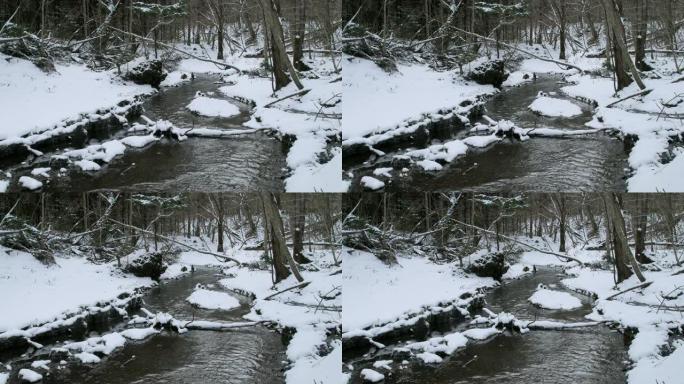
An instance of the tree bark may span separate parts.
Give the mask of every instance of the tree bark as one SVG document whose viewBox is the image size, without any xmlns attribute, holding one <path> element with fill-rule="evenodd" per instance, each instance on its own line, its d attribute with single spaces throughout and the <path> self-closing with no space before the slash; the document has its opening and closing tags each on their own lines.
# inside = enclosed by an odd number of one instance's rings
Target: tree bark
<svg viewBox="0 0 684 384">
<path fill-rule="evenodd" d="M 259 0 L 263 12 L 265 25 L 266 25 L 271 44 L 273 67 L 272 69 L 274 74 L 276 91 L 286 86 L 290 81 L 286 73 L 289 73 L 292 80 L 300 90 L 304 88 L 293 65 L 288 58 L 284 42 L 284 38 L 282 26 L 278 17 L 278 13 L 272 0 Z"/>
<path fill-rule="evenodd" d="M 261 192 L 260 195 L 262 202 L 267 226 L 270 230 L 271 243 L 273 258 L 273 262 L 276 274 L 275 279 L 276 283 L 288 277 L 290 273 L 286 268 L 285 263 L 289 264 L 291 272 L 294 274 L 296 279 L 301 283 L 304 279 L 300 274 L 297 266 L 287 247 L 285 239 L 283 224 L 279 209 L 275 201 L 275 197 L 272 193 L 266 192 Z"/>
<path fill-rule="evenodd" d="M 632 272 L 636 274 L 639 280 L 643 282 L 646 280 L 642 273 L 636 260 L 629 247 L 627 238 L 624 217 L 621 210 L 618 195 L 613 193 L 604 193 L 603 198 L 607 211 L 610 222 L 608 225 L 612 225 L 613 233 L 615 262 L 617 269 L 617 282 L 619 283 L 625 280 L 631 276 Z M 629 269 L 630 264 L 632 268 L 631 272 Z"/>
</svg>

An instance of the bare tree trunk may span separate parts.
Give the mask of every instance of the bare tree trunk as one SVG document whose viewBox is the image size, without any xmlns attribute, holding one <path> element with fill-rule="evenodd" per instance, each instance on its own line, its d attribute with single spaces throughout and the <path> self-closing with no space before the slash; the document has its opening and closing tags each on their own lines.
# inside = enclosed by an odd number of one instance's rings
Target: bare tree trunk
<svg viewBox="0 0 684 384">
<path fill-rule="evenodd" d="M 603 198 L 610 221 L 609 225 L 612 225 L 613 231 L 614 246 L 615 262 L 618 274 L 617 281 L 619 283 L 627 279 L 633 273 L 637 274 L 638 279 L 642 282 L 646 281 L 633 254 L 630 249 L 627 238 L 624 217 L 622 213 L 618 199 L 618 195 L 613 193 L 604 193 Z M 628 265 L 631 265 L 633 271 L 630 271 Z"/>
<path fill-rule="evenodd" d="M 259 0 L 264 16 L 264 21 L 270 37 L 273 65 L 273 71 L 275 79 L 275 90 L 278 90 L 286 86 L 290 81 L 286 74 L 289 73 L 292 80 L 300 90 L 304 88 L 294 67 L 288 58 L 284 42 L 283 31 L 275 6 L 271 0 Z"/>
<path fill-rule="evenodd" d="M 606 14 L 607 22 L 609 27 L 612 32 L 615 55 L 615 69 L 618 82 L 617 89 L 621 90 L 628 86 L 632 81 L 625 70 L 629 68 L 633 78 L 641 90 L 647 89 L 641 78 L 636 67 L 632 61 L 627 46 L 625 36 L 625 31 L 620 14 L 614 0 L 602 0 Z"/>
<path fill-rule="evenodd" d="M 303 240 L 306 221 L 305 202 L 305 196 L 301 194 L 293 194 L 294 202 L 294 208 L 291 217 L 290 224 L 292 233 L 293 245 L 293 252 L 294 260 L 299 263 L 308 263 L 311 261 L 303 255 Z"/>
<path fill-rule="evenodd" d="M 310 69 L 303 61 L 303 43 L 306 30 L 306 21 L 305 0 L 295 0 L 295 17 L 293 43 L 293 61 L 294 67 L 298 70 L 304 71 Z"/>
<path fill-rule="evenodd" d="M 647 71 L 652 69 L 645 61 L 645 51 L 646 39 L 648 32 L 648 0 L 636 0 L 636 22 L 634 26 L 635 42 L 635 64 L 638 69 L 643 71 Z"/>
<path fill-rule="evenodd" d="M 291 272 L 300 283 L 304 280 L 299 272 L 298 268 L 287 247 L 285 239 L 282 219 L 273 194 L 268 192 L 261 192 L 260 195 L 264 209 L 265 219 L 270 232 L 273 260 L 276 273 L 275 280 L 276 283 L 286 278 L 290 273 L 285 266 L 285 261 L 289 264 Z"/>
</svg>

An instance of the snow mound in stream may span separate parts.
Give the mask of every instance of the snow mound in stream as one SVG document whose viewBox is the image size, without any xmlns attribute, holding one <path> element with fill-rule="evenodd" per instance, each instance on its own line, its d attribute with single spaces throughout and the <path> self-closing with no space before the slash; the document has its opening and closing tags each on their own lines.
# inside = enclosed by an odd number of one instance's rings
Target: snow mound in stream
<svg viewBox="0 0 684 384">
<path fill-rule="evenodd" d="M 558 99 L 545 96 L 540 96 L 528 107 L 534 112 L 544 116 L 553 117 L 565 117 L 567 118 L 577 116 L 582 114 L 582 111 L 580 107 L 567 100 Z"/>
<path fill-rule="evenodd" d="M 202 308 L 209 309 L 229 310 L 240 306 L 239 301 L 228 293 L 208 290 L 203 288 L 197 288 L 186 300 L 192 304 L 196 305 Z"/>
<path fill-rule="evenodd" d="M 537 290 L 528 300 L 532 303 L 542 308 L 549 309 L 553 309 L 568 310 L 578 308 L 582 306 L 581 301 L 577 298 L 568 293 L 559 291 L 555 291 L 548 289 L 544 286 L 540 285 Z"/>
<path fill-rule="evenodd" d="M 231 117 L 239 114 L 240 112 L 238 107 L 228 101 L 219 99 L 211 98 L 204 96 L 200 96 L 193 99 L 191 103 L 186 106 L 191 111 L 203 116 L 216 117 Z"/>
</svg>

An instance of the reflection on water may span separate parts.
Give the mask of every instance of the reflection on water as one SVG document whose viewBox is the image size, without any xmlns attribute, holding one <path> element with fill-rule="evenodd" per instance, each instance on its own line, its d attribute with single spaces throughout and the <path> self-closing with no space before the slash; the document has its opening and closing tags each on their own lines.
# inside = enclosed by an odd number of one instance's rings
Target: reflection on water
<svg viewBox="0 0 684 384">
<path fill-rule="evenodd" d="M 283 383 L 281 362 L 285 359 L 280 335 L 263 327 L 253 327 L 228 332 L 190 331 L 182 335 L 167 333 L 157 335 L 142 342 L 130 342 L 123 348 L 93 367 L 72 366 L 58 373 L 46 382 L 55 383 L 107 383 L 118 384 L 141 383 L 217 383 L 240 384 Z M 216 284 L 210 289 L 220 289 L 217 283 L 219 277 L 211 270 L 200 270 L 188 277 L 165 282 L 145 295 L 145 307 L 153 312 L 161 311 L 168 312 L 180 319 L 197 319 L 221 321 L 241 321 L 241 316 L 250 311 L 246 299 L 238 297 L 243 305 L 233 311 L 216 311 L 193 308 L 185 300 L 192 292 L 196 284 Z"/>
<path fill-rule="evenodd" d="M 447 165 L 441 173 L 429 173 L 415 171 L 404 177 L 393 179 L 387 186 L 388 191 L 410 190 L 435 191 L 451 190 L 502 191 L 550 191 L 626 190 L 625 171 L 628 167 L 627 155 L 621 142 L 604 134 L 570 138 L 551 138 L 535 137 L 525 142 L 505 140 L 483 150 L 472 150 L 466 155 Z M 524 128 L 542 127 L 564 129 L 586 129 L 585 123 L 591 119 L 591 109 L 586 105 L 582 105 L 583 114 L 573 118 L 550 118 L 537 116 L 527 109 L 540 92 L 550 93 L 559 91 L 558 77 L 544 76 L 533 83 L 506 90 L 486 103 L 487 115 L 496 120 L 507 119 Z M 357 182 L 362 176 L 370 175 L 374 168 L 388 166 L 395 152 L 379 159 L 376 164 L 360 166 L 354 169 Z M 553 97 L 568 99 L 557 92 Z"/>
<path fill-rule="evenodd" d="M 395 369 L 387 376 L 386 383 L 454 384 L 479 383 L 497 383 L 504 384 L 533 383 L 622 384 L 626 381 L 623 362 L 627 359 L 622 335 L 605 327 L 593 327 L 584 329 L 561 331 L 532 331 L 522 335 L 506 333 L 484 342 L 470 342 L 468 346 L 445 359 L 441 365 L 427 366 L 412 361 L 402 369 L 397 369 L 398 364 L 394 364 Z M 512 281 L 505 282 L 504 286 L 492 290 L 486 297 L 486 307 L 496 312 L 508 312 L 523 320 L 548 319 L 567 322 L 582 321 L 584 316 L 591 311 L 589 298 L 581 297 L 584 307 L 570 311 L 541 310 L 526 302 L 541 282 L 547 285 L 555 284 L 554 289 L 562 289 L 557 271 L 550 269 L 540 269 L 535 275 Z M 363 383 L 357 374 L 362 368 L 372 367 L 373 360 L 362 358 L 352 362 L 354 367 L 353 383 Z M 391 351 L 394 346 L 387 346 L 387 351 Z"/>
<path fill-rule="evenodd" d="M 114 189 L 132 189 L 145 192 L 176 191 L 196 191 L 200 192 L 219 191 L 267 190 L 278 191 L 284 190 L 283 179 L 286 167 L 283 146 L 278 140 L 263 133 L 258 133 L 221 139 L 211 138 L 191 138 L 182 142 L 164 139 L 142 149 L 129 148 L 124 155 L 116 158 L 97 173 L 70 172 L 64 176 L 51 178 L 44 189 L 48 191 L 73 190 Z M 215 83 L 221 78 L 211 75 L 198 75 L 195 79 L 178 87 L 163 89 L 144 103 L 144 115 L 154 120 L 162 119 L 171 121 L 176 127 L 187 128 L 199 127 L 217 129 L 246 129 L 242 124 L 250 119 L 250 107 L 236 101 L 241 113 L 231 118 L 216 118 L 197 116 L 185 108 L 200 90 L 211 97 L 224 98 L 218 90 L 221 85 Z M 14 172 L 18 175 L 29 174 L 34 167 L 46 166 L 52 154 L 46 154 L 37 163 L 20 165 Z M 125 131 L 120 131 L 111 136 L 97 138 L 104 141 L 125 136 Z M 99 142 L 93 139 L 90 144 Z"/>
</svg>

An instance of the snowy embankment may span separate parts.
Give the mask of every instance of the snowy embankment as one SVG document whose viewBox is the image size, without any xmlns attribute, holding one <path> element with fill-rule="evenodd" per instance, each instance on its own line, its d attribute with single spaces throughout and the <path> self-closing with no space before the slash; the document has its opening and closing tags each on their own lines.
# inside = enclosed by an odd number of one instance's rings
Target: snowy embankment
<svg viewBox="0 0 684 384">
<path fill-rule="evenodd" d="M 660 254 L 656 262 L 661 271 L 643 271 L 647 280 L 653 283 L 648 287 L 624 293 L 611 299 L 611 296 L 640 284 L 639 280 L 634 276 L 616 286 L 613 283 L 613 271 L 593 270 L 576 266 L 565 271 L 573 276 L 562 281 L 569 288 L 594 293 L 598 298 L 592 313 L 586 317 L 590 320 L 615 322 L 623 327 L 635 329 L 638 333 L 629 347 L 629 356 L 633 363 L 628 375 L 628 383 L 633 384 L 660 382 L 665 383 L 676 382 L 680 376 L 680 368 L 684 361 L 684 344 L 679 340 L 670 341 L 670 334 L 680 334 L 684 326 L 684 319 L 681 315 L 681 309 L 684 305 L 684 297 L 681 293 L 684 286 L 684 274 L 673 275 L 673 257 L 671 253 Z M 666 350 L 674 351 L 670 354 L 662 354 Z"/>
<path fill-rule="evenodd" d="M 684 362 L 684 344 L 677 337 L 670 339 L 672 334 L 680 334 L 684 326 L 684 319 L 681 315 L 681 309 L 684 305 L 684 294 L 681 294 L 684 283 L 684 274 L 673 275 L 673 271 L 678 271 L 673 251 L 660 249 L 647 255 L 656 262 L 648 269 L 660 269 L 660 271 L 643 270 L 646 279 L 652 283 L 647 287 L 612 296 L 641 284 L 635 275 L 616 286 L 614 282 L 614 272 L 610 269 L 597 269 L 596 266 L 603 265 L 606 251 L 571 248 L 567 254 L 583 262 L 582 267 L 573 261 L 567 262 L 550 255 L 535 251 L 523 253 L 518 263 L 513 265 L 505 277 L 515 278 L 531 272 L 534 266 L 561 266 L 568 277 L 562 280 L 562 285 L 571 290 L 587 295 L 592 295 L 596 298 L 592 313 L 586 316 L 589 325 L 599 322 L 614 323 L 623 328 L 631 328 L 638 332 L 629 347 L 628 354 L 633 364 L 628 372 L 628 384 L 666 383 L 677 382 L 679 375 L 679 368 Z M 557 307 L 571 304 L 568 297 L 551 299 L 544 288 L 534 294 L 549 307 Z M 527 239 L 540 248 L 547 246 L 539 238 L 535 241 Z M 555 328 L 553 324 L 541 324 L 535 322 L 536 326 Z M 668 350 L 673 353 L 662 354 Z M 546 293 L 538 295 L 542 290 Z"/>
<path fill-rule="evenodd" d="M 457 263 L 436 264 L 422 257 L 412 257 L 398 256 L 396 265 L 388 266 L 370 253 L 346 249 L 343 275 L 344 307 L 342 326 L 344 340 L 359 337 L 372 338 L 412 324 L 429 314 L 456 309 L 462 311 L 470 304 L 473 296 L 479 289 L 498 285 L 496 281 L 490 278 L 482 278 L 464 273 Z M 427 276 L 431 278 L 420 280 L 421 289 L 416 290 L 416 276 Z"/>
<path fill-rule="evenodd" d="M 617 129 L 623 134 L 636 138 L 636 143 L 630 154 L 629 163 L 634 172 L 628 180 L 629 192 L 684 192 L 684 183 L 681 177 L 677 177 L 684 169 L 684 151 L 681 147 L 671 150 L 669 141 L 678 139 L 684 132 L 684 126 L 681 122 L 681 116 L 684 116 L 684 83 L 672 83 L 676 73 L 673 68 L 668 68 L 668 62 L 650 62 L 662 74 L 663 78 L 644 80 L 648 88 L 653 90 L 650 94 L 620 102 L 613 107 L 608 106 L 628 96 L 638 93 L 640 89 L 634 83 L 614 96 L 612 79 L 598 78 L 576 75 L 567 78 L 576 84 L 562 88 L 563 92 L 571 96 L 592 100 L 598 104 L 594 119 L 586 125 L 595 129 L 608 128 Z M 662 160 L 668 156 L 673 157 L 667 164 Z"/>
<path fill-rule="evenodd" d="M 284 180 L 287 192 L 340 192 L 347 190 L 347 185 L 341 181 L 341 150 L 338 144 L 341 125 L 341 106 L 342 94 L 340 76 L 335 70 L 329 58 L 320 55 L 304 61 L 312 69 L 308 74 L 304 74 L 301 80 L 305 88 L 309 90 L 306 94 L 276 101 L 300 91 L 293 82 L 274 93 L 271 77 L 253 75 L 262 72 L 261 67 L 263 59 L 228 56 L 225 61 L 241 69 L 243 74 L 231 69 L 227 70 L 218 69 L 216 65 L 195 59 L 185 59 L 180 61 L 176 73 L 213 73 L 223 75 L 224 85 L 218 90 L 226 97 L 235 99 L 252 107 L 251 119 L 243 125 L 252 129 L 269 129 L 294 138 L 293 143 L 288 153 L 287 164 L 291 174 Z M 202 114 L 216 116 L 222 112 L 210 107 L 218 107 L 219 99 L 213 98 L 191 106 Z M 172 73 L 175 79 L 180 75 Z"/>
<path fill-rule="evenodd" d="M 341 294 L 342 276 L 339 272 L 339 267 L 334 265 L 330 252 L 313 251 L 305 255 L 313 262 L 309 266 L 303 265 L 301 272 L 305 282 L 310 282 L 305 287 L 284 292 L 269 298 L 269 296 L 299 284 L 295 278 L 291 276 L 275 285 L 272 284 L 271 270 L 255 270 L 244 267 L 232 266 L 223 270 L 228 277 L 220 281 L 221 286 L 241 294 L 248 294 L 254 298 L 252 310 L 245 318 L 252 321 L 266 321 L 273 322 L 284 328 L 291 328 L 296 331 L 288 345 L 286 353 L 289 364 L 285 373 L 287 384 L 310 383 L 340 384 L 347 382 L 340 371 L 340 364 L 342 357 L 342 344 L 338 336 L 341 318 Z M 234 250 L 232 256 L 244 263 L 253 263 L 259 260 L 261 252 Z"/>
<path fill-rule="evenodd" d="M 605 58 L 588 58 L 575 55 L 567 60 L 585 70 L 584 74 L 575 69 L 562 68 L 556 64 L 536 59 L 524 59 L 517 71 L 510 75 L 513 80 L 510 85 L 515 85 L 529 80 L 521 80 L 525 75 L 529 79 L 534 73 L 561 74 L 573 85 L 564 86 L 561 90 L 564 94 L 590 104 L 596 107 L 593 120 L 586 124 L 591 129 L 617 129 L 622 135 L 634 137 L 637 141 L 630 154 L 629 163 L 634 172 L 628 180 L 629 192 L 684 192 L 684 183 L 679 175 L 684 167 L 684 148 L 670 148 L 670 141 L 676 141 L 684 132 L 684 127 L 681 123 L 681 117 L 684 113 L 684 94 L 682 82 L 673 82 L 682 76 L 677 72 L 673 60 L 661 57 L 647 60 L 649 64 L 656 69 L 649 77 L 643 79 L 648 89 L 653 90 L 647 95 L 621 100 L 641 92 L 635 83 L 616 94 L 613 77 L 599 77 Z M 542 55 L 547 55 L 548 51 L 539 48 L 536 53 Z M 557 57 L 558 52 L 549 52 Z M 545 109 L 550 108 L 547 102 Z"/>
<path fill-rule="evenodd" d="M 3 128 L 0 132 L 0 148 L 12 144 L 18 143 L 30 145 L 56 135 L 68 134 L 86 122 L 108 118 L 112 115 L 124 116 L 128 108 L 116 106 L 123 101 L 132 103 L 137 96 L 149 94 L 155 92 L 152 87 L 145 85 L 138 85 L 121 80 L 115 70 L 98 72 L 90 70 L 83 65 L 55 65 L 55 73 L 45 73 L 28 60 L 12 58 L 0 53 L 0 86 L 3 90 L 0 94 L 0 113 L 3 117 Z"/>
<path fill-rule="evenodd" d="M 493 94 L 498 91 L 493 86 L 485 86 L 466 81 L 453 71 L 437 72 L 426 65 L 412 64 L 397 64 L 398 71 L 394 73 L 387 73 L 371 61 L 346 56 L 344 60 L 344 80 L 343 87 L 345 100 L 343 108 L 343 147 L 362 145 L 372 146 L 402 135 L 408 135 L 429 123 L 467 115 L 479 97 Z"/>
<path fill-rule="evenodd" d="M 39 326 L 65 320 L 84 311 L 96 310 L 96 304 L 110 302 L 115 306 L 120 300 L 116 298 L 123 293 L 132 293 L 136 288 L 147 287 L 155 283 L 150 279 L 124 274 L 117 270 L 115 264 L 96 265 L 78 257 L 55 257 L 56 265 L 47 266 L 38 262 L 31 254 L 0 247 L 0 301 L 4 309 L 0 318 L 0 338 L 7 337 L 11 334 L 24 334 L 19 330 L 29 327 L 39 327 L 35 329 L 29 328 L 28 333 L 36 334 L 42 330 L 47 331 L 47 326 L 40 330 Z"/>
</svg>

